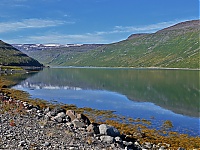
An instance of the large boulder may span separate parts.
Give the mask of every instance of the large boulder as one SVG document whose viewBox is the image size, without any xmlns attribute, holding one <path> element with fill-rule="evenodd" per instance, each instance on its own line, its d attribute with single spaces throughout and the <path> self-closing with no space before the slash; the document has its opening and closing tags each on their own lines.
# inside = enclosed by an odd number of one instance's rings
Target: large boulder
<svg viewBox="0 0 200 150">
<path fill-rule="evenodd" d="M 66 115 L 69 116 L 71 122 L 72 121 L 75 119 L 76 119 L 80 120 L 78 121 L 84 123 L 86 125 L 90 125 L 90 120 L 83 114 L 77 114 L 75 111 L 71 110 L 67 110 Z"/>
<path fill-rule="evenodd" d="M 114 137 L 120 136 L 120 132 L 115 128 L 112 126 L 110 126 L 105 124 L 101 124 L 99 127 L 100 134 L 107 135 Z"/>
<path fill-rule="evenodd" d="M 51 116 L 55 116 L 59 113 L 64 112 L 65 114 L 66 110 L 60 107 L 55 107 L 50 113 Z"/>
<path fill-rule="evenodd" d="M 74 121 L 72 120 L 76 119 L 76 112 L 72 110 L 67 110 L 66 115 L 70 117 L 70 121 Z"/>
<path fill-rule="evenodd" d="M 101 136 L 100 139 L 102 142 L 109 143 L 113 143 L 114 142 L 114 138 L 112 136 L 104 135 L 105 136 Z"/>
<path fill-rule="evenodd" d="M 77 114 L 77 119 L 81 122 L 85 123 L 86 125 L 90 125 L 90 120 L 87 118 L 89 117 L 87 117 L 83 114 Z"/>
<path fill-rule="evenodd" d="M 74 119 L 72 122 L 72 124 L 73 124 L 75 128 L 81 128 L 85 127 L 85 124 L 84 123 L 79 121 L 78 119 Z"/>
<path fill-rule="evenodd" d="M 65 120 L 66 114 L 63 112 L 58 113 L 55 117 L 52 117 L 52 120 L 57 121 L 59 123 L 65 122 L 66 118 Z"/>
<path fill-rule="evenodd" d="M 100 133 L 99 130 L 98 126 L 95 124 L 91 124 L 87 127 L 87 131 L 91 133 L 98 134 Z"/>
</svg>

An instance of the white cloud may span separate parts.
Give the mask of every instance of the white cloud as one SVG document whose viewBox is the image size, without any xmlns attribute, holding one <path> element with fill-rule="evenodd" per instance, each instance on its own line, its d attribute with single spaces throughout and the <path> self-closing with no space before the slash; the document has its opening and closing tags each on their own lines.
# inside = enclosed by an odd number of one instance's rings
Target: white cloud
<svg viewBox="0 0 200 150">
<path fill-rule="evenodd" d="M 25 19 L 21 21 L 13 22 L 6 22 L 0 23 L 0 33 L 13 31 L 17 31 L 22 29 L 35 28 L 44 28 L 48 27 L 57 26 L 65 24 L 72 24 L 75 22 L 69 22 L 57 20 L 51 20 L 39 19 L 35 18 L 33 19 Z"/>
<path fill-rule="evenodd" d="M 43 42 L 48 43 L 60 43 L 60 41 L 64 42 L 65 43 L 74 43 L 75 40 L 77 42 L 75 43 L 79 43 L 86 42 L 84 43 L 91 42 L 96 42 L 100 40 L 102 40 L 101 37 L 95 35 L 87 34 L 78 35 L 78 34 L 73 35 L 69 35 L 55 34 L 56 35 L 52 35 L 38 36 L 34 36 L 30 37 L 31 41 L 33 40 L 40 41 L 42 40 Z"/>
<path fill-rule="evenodd" d="M 142 26 L 116 26 L 110 31 L 106 31 L 108 32 L 104 31 L 96 32 L 97 35 L 111 34 L 124 33 L 150 33 L 155 32 L 161 29 L 171 26 L 180 22 L 187 21 L 185 20 L 177 20 L 175 21 L 162 22 L 154 24 L 153 24 Z"/>
<path fill-rule="evenodd" d="M 4 40 L 7 42 L 12 44 L 17 43 L 60 43 L 64 44 L 73 43 L 105 43 L 109 42 L 104 40 L 103 37 L 93 34 L 84 34 L 80 35 L 78 34 L 70 35 L 56 34 L 50 33 L 52 34 L 48 34 L 39 36 L 35 36 L 19 37 L 15 39 L 9 40 Z"/>
<path fill-rule="evenodd" d="M 160 22 L 162 23 L 153 24 L 139 27 L 131 26 L 124 26 L 126 27 L 120 26 L 115 26 L 115 32 L 139 32 L 137 31 L 142 32 L 150 32 L 159 30 L 170 26 L 176 23 L 172 22 Z"/>
</svg>

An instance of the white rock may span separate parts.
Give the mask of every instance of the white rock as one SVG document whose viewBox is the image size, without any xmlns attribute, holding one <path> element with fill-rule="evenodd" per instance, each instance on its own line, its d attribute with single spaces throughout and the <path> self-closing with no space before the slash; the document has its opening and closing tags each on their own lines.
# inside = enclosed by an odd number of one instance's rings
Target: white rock
<svg viewBox="0 0 200 150">
<path fill-rule="evenodd" d="M 63 112 L 61 112 L 57 114 L 56 117 L 60 117 L 63 118 L 67 115 Z"/>
<path fill-rule="evenodd" d="M 106 135 L 105 136 L 101 136 L 100 139 L 102 142 L 111 143 L 113 143 L 114 139 L 113 137 Z"/>
<path fill-rule="evenodd" d="M 18 146 L 24 146 L 26 143 L 24 140 L 22 141 L 20 141 Z"/>
<path fill-rule="evenodd" d="M 76 128 L 81 128 L 85 126 L 85 124 L 84 123 L 79 121 L 78 119 L 74 119 L 72 122 L 75 128 L 78 127 Z"/>
<path fill-rule="evenodd" d="M 120 136 L 120 132 L 115 128 L 113 126 L 105 125 L 107 124 L 102 124 L 99 126 L 99 130 L 100 134 L 112 136 L 113 137 Z"/>
<path fill-rule="evenodd" d="M 118 142 L 122 142 L 122 140 L 118 135 L 116 138 L 115 136 L 115 141 Z"/>
</svg>

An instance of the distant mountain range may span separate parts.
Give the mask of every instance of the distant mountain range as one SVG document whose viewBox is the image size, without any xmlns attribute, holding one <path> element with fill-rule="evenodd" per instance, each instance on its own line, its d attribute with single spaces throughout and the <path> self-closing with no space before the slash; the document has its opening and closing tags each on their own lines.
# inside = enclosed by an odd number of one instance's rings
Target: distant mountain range
<svg viewBox="0 0 200 150">
<path fill-rule="evenodd" d="M 54 49 L 59 48 L 74 47 L 79 47 L 83 45 L 84 44 L 68 44 L 64 45 L 58 44 L 51 43 L 47 44 L 12 44 L 12 46 L 20 50 L 25 52 L 29 51 L 42 50 Z"/>
<path fill-rule="evenodd" d="M 69 44 L 65 45 L 57 44 L 13 44 L 13 46 L 21 51 L 26 54 L 36 59 L 40 62 L 46 65 L 57 66 L 65 66 L 65 62 L 71 59 L 78 54 L 86 53 L 97 48 L 102 46 L 104 44 Z"/>
<path fill-rule="evenodd" d="M 79 44 L 81 45 L 71 44 L 66 45 L 52 44 L 43 45 L 41 44 L 17 44 L 13 45 L 13 46 L 42 63 L 46 65 L 55 66 L 84 66 L 107 67 L 156 67 L 179 68 L 199 68 L 199 20 L 193 20 L 176 24 L 176 25 L 163 29 L 154 33 L 149 33 L 134 34 L 130 36 L 125 40 L 116 43 L 108 44 Z"/>
<path fill-rule="evenodd" d="M 28 56 L 12 46 L 13 45 L 10 45 L 0 40 L 0 65 L 9 66 L 25 66 L 38 67 L 42 67 L 43 65 L 36 60 Z"/>
</svg>

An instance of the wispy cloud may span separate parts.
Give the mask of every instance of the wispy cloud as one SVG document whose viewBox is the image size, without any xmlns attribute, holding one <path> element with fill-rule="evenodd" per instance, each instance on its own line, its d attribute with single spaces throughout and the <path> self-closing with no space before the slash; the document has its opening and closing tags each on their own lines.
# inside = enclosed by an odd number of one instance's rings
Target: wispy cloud
<svg viewBox="0 0 200 150">
<path fill-rule="evenodd" d="M 20 21 L 14 22 L 6 22 L 0 23 L 0 33 L 14 31 L 23 30 L 21 29 L 36 28 L 43 28 L 57 26 L 65 24 L 72 24 L 76 22 L 69 22 L 58 20 L 51 20 L 39 19 L 35 18 L 33 19 L 25 19 Z"/>
<path fill-rule="evenodd" d="M 12 43 L 61 43 L 65 44 L 70 43 L 105 43 L 109 42 L 107 41 L 101 36 L 96 35 L 92 34 L 79 34 L 67 35 L 55 33 L 52 33 L 50 34 L 35 36 L 19 37 L 15 39 L 10 40 L 6 40 L 6 42 L 14 44 Z"/>
<path fill-rule="evenodd" d="M 56 34 L 54 35 L 50 34 L 52 35 L 38 36 L 33 36 L 29 37 L 31 41 L 35 40 L 36 41 L 44 41 L 46 43 L 60 43 L 60 41 L 64 42 L 65 43 L 74 43 L 76 40 L 76 43 L 84 43 L 82 42 L 89 43 L 87 42 L 91 43 L 100 41 L 104 40 L 99 36 L 90 34 L 80 34 L 68 35 Z"/>
<path fill-rule="evenodd" d="M 104 31 L 96 32 L 97 35 L 111 34 L 124 33 L 142 33 L 140 32 L 146 33 L 150 33 L 155 32 L 159 30 L 173 25 L 180 22 L 187 21 L 185 20 L 178 20 L 174 21 L 162 22 L 148 25 L 140 26 L 116 26 L 110 31 Z"/>
</svg>

